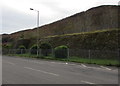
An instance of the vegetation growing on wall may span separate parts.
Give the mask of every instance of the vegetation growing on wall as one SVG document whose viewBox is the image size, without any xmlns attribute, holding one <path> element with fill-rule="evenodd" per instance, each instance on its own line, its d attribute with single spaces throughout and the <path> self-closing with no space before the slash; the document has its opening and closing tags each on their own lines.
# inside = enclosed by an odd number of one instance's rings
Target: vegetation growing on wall
<svg viewBox="0 0 120 86">
<path fill-rule="evenodd" d="M 9 49 L 13 48 L 12 47 L 12 45 L 10 44 L 4 43 L 3 45 L 2 43 L 2 48 Z"/>
<path fill-rule="evenodd" d="M 25 49 L 26 49 L 24 45 L 20 45 L 18 49 L 17 50 L 17 54 L 24 54 L 25 53 Z"/>
<path fill-rule="evenodd" d="M 60 45 L 62 46 L 59 46 L 55 48 L 55 52 L 53 53 L 55 53 L 55 57 L 58 58 L 67 58 L 68 56 L 68 47 L 64 45 Z"/>
<path fill-rule="evenodd" d="M 37 49 L 39 48 L 35 43 L 30 49 L 30 53 L 33 54 L 37 54 Z"/>
<path fill-rule="evenodd" d="M 52 46 L 55 47 L 61 45 L 65 45 L 69 46 L 70 49 L 91 49 L 106 50 L 114 50 L 118 49 L 118 34 L 120 34 L 120 29 L 113 29 L 111 30 L 102 30 L 89 32 L 81 33 L 69 34 L 63 35 L 51 36 L 50 38 L 50 36 L 43 39 L 43 41 L 51 43 Z"/>
<path fill-rule="evenodd" d="M 40 45 L 41 53 L 42 55 L 47 56 L 52 52 L 52 48 L 50 44 L 48 43 L 43 43 Z"/>
</svg>

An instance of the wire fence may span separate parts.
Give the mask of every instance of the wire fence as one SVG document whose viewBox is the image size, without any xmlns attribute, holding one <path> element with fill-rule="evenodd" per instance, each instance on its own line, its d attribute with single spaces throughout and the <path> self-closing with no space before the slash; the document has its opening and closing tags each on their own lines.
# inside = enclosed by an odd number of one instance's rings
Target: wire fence
<svg viewBox="0 0 120 86">
<path fill-rule="evenodd" d="M 114 60 L 119 59 L 119 50 L 112 50 L 114 51 L 110 50 L 92 50 L 88 49 L 90 50 L 82 49 L 68 49 L 68 56 L 66 57 L 71 58 L 77 57 L 81 58 L 96 59 L 110 59 Z M 43 53 L 47 56 L 55 56 L 55 50 L 53 49 L 47 50 L 47 52 L 46 54 L 46 50 L 37 49 L 39 50 L 33 49 L 35 50 L 29 49 L 2 49 L 2 53 L 3 55 L 8 54 L 30 54 L 28 55 L 34 54 L 35 56 L 36 52 L 37 51 L 38 51 L 38 55 L 40 56 L 44 54 Z"/>
<path fill-rule="evenodd" d="M 90 58 L 94 59 L 98 58 L 96 59 L 118 59 L 119 58 L 119 54 L 118 50 L 111 51 L 109 50 L 92 50 L 88 49 L 90 50 L 76 49 L 71 49 L 70 48 L 69 53 L 72 58 L 73 56 L 85 58 L 89 58 L 90 60 Z"/>
</svg>

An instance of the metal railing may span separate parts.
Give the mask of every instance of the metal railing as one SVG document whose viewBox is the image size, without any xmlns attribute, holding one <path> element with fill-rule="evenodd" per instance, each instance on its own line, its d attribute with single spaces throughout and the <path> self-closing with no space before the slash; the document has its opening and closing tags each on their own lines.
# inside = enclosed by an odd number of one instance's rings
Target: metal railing
<svg viewBox="0 0 120 86">
<path fill-rule="evenodd" d="M 96 59 L 114 59 L 112 60 L 116 59 L 119 59 L 119 50 L 112 50 L 114 51 L 110 50 L 92 50 L 88 49 L 90 50 L 82 49 L 68 49 L 68 58 L 78 57 L 81 58 Z M 2 53 L 3 55 L 8 54 L 34 54 L 35 55 L 37 51 L 35 48 L 34 50 L 28 49 L 2 49 Z M 38 51 L 39 55 L 39 56 L 43 54 L 47 55 L 47 56 L 51 55 L 49 56 L 54 56 L 55 53 L 54 52 L 55 50 L 54 49 L 44 50 L 39 49 Z"/>
</svg>

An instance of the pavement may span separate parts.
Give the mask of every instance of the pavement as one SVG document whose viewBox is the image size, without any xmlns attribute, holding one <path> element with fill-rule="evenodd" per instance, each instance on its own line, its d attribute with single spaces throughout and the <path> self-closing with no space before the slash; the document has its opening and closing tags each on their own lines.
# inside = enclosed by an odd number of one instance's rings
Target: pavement
<svg viewBox="0 0 120 86">
<path fill-rule="evenodd" d="M 52 60 L 48 61 L 50 60 L 35 59 L 29 58 L 19 57 L 3 56 L 2 59 L 2 83 L 5 84 L 118 84 L 118 71 L 117 67 L 104 66 L 96 65 L 84 64 L 68 62 L 54 61 Z"/>
</svg>

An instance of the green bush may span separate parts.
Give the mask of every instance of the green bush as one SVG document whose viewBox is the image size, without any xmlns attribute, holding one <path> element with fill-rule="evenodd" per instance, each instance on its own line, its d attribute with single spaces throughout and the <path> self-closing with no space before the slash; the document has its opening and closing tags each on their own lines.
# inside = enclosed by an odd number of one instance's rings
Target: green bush
<svg viewBox="0 0 120 86">
<path fill-rule="evenodd" d="M 7 43 L 3 43 L 3 45 L 2 43 L 0 47 L 2 50 L 2 54 L 8 54 L 10 49 L 12 48 L 12 45 Z"/>
<path fill-rule="evenodd" d="M 19 46 L 19 49 L 26 49 L 24 45 L 20 45 L 22 46 Z"/>
<path fill-rule="evenodd" d="M 55 48 L 55 57 L 58 58 L 67 58 L 68 56 L 68 47 L 64 45 L 60 46 L 59 46 Z"/>
<path fill-rule="evenodd" d="M 19 46 L 19 47 L 17 51 L 17 54 L 25 54 L 26 53 L 26 49 L 24 45 L 23 45 Z"/>
<path fill-rule="evenodd" d="M 47 56 L 51 53 L 52 49 L 51 45 L 48 43 L 43 43 L 40 45 L 41 53 L 43 56 Z"/>
<path fill-rule="evenodd" d="M 37 49 L 38 49 L 37 45 L 33 45 L 30 49 L 30 53 L 33 54 L 37 54 Z"/>
<path fill-rule="evenodd" d="M 10 44 L 2 44 L 2 48 L 7 49 L 11 49 L 12 47 L 12 45 Z"/>
</svg>

